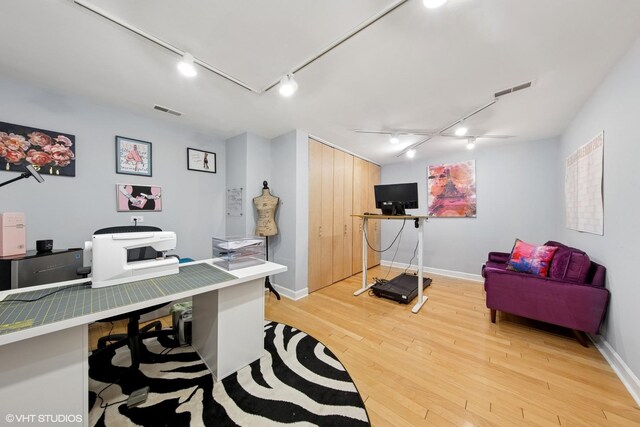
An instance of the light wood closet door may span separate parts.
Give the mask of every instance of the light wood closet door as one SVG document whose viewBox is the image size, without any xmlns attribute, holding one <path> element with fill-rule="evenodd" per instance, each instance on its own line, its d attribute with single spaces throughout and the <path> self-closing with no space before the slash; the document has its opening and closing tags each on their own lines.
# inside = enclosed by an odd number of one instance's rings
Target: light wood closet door
<svg viewBox="0 0 640 427">
<path fill-rule="evenodd" d="M 309 231 L 308 288 L 309 292 L 315 291 L 332 283 L 332 275 L 333 217 L 333 149 L 314 140 L 309 140 Z"/>
<path fill-rule="evenodd" d="M 368 181 L 368 162 L 354 156 L 353 167 L 353 187 L 352 214 L 362 214 L 369 211 L 367 209 L 368 197 L 367 189 Z M 352 275 L 362 271 L 362 232 L 363 220 L 359 218 L 352 218 L 353 249 L 352 254 Z"/>
<path fill-rule="evenodd" d="M 352 232 L 352 219 L 350 215 L 352 211 L 353 185 L 353 156 L 338 150 L 334 150 L 334 191 L 333 198 L 334 202 L 333 239 L 333 283 L 352 275 L 352 244 L 353 239 Z"/>
<path fill-rule="evenodd" d="M 367 212 L 374 213 L 381 213 L 381 211 L 376 209 L 375 202 L 374 186 L 380 184 L 381 176 L 381 168 L 375 164 L 367 162 Z M 380 226 L 381 228 L 380 220 L 370 220 L 368 223 L 367 235 L 370 246 L 380 251 Z M 367 264 L 369 268 L 380 264 L 380 253 L 375 251 L 368 247 L 368 255 Z"/>
</svg>

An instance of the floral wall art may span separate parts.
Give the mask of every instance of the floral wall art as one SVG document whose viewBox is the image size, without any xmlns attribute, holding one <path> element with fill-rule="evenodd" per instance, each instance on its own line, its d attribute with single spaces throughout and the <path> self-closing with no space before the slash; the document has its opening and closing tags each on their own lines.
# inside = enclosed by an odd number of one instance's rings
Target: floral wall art
<svg viewBox="0 0 640 427">
<path fill-rule="evenodd" d="M 476 217 L 476 194 L 475 171 L 475 161 L 471 160 L 457 163 L 434 165 L 428 166 L 428 215 L 432 217 Z"/>
<path fill-rule="evenodd" d="M 45 175 L 75 176 L 75 136 L 65 133 L 34 128 L 10 123 L 0 122 L 0 171 L 24 172 L 26 165 L 31 164 L 40 174 Z"/>
</svg>

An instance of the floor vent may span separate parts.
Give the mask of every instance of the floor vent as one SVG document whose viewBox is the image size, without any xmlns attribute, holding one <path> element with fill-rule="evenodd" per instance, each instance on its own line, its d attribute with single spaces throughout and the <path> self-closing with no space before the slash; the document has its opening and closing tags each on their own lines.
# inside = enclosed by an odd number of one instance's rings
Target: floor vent
<svg viewBox="0 0 640 427">
<path fill-rule="evenodd" d="M 166 107 L 162 106 L 156 104 L 155 106 L 154 104 L 154 109 L 159 111 L 171 114 L 177 116 L 181 116 L 183 113 L 180 112 L 175 110 L 170 109 Z"/>
<path fill-rule="evenodd" d="M 498 98 L 508 94 L 514 93 L 514 92 L 529 88 L 532 86 L 532 82 L 530 80 L 529 82 L 523 83 L 507 89 L 505 89 L 495 93 L 493 97 Z"/>
</svg>

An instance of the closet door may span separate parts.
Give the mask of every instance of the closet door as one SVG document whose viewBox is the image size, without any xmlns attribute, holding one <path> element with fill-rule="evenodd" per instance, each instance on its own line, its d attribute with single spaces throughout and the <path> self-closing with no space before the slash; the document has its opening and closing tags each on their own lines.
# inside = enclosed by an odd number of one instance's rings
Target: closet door
<svg viewBox="0 0 640 427">
<path fill-rule="evenodd" d="M 353 171 L 353 156 L 336 149 L 334 152 L 334 191 L 333 198 L 334 202 L 333 237 L 333 283 L 352 275 L 352 220 L 351 215 L 352 211 Z"/>
<path fill-rule="evenodd" d="M 332 269 L 333 259 L 332 255 L 333 239 L 333 174 L 334 150 L 326 145 L 310 139 L 309 144 L 309 229 L 308 272 L 308 288 L 309 292 L 315 291 L 332 283 Z"/>
<path fill-rule="evenodd" d="M 343 211 L 344 225 L 343 242 L 342 242 L 345 252 L 342 261 L 345 274 L 344 278 L 351 276 L 353 273 L 352 258 L 353 260 L 353 224 L 352 220 L 353 180 L 354 156 L 345 153 L 345 165 L 344 188 L 344 202 Z"/>
<path fill-rule="evenodd" d="M 353 167 L 353 187 L 352 214 L 364 214 L 367 210 L 368 194 L 366 190 L 368 183 L 368 162 L 354 156 Z M 352 254 L 352 275 L 362 271 L 362 246 L 363 220 L 359 218 L 352 218 L 353 249 Z"/>
<path fill-rule="evenodd" d="M 380 167 L 372 163 L 367 162 L 367 212 L 374 213 L 381 213 L 381 211 L 376 209 L 375 202 L 374 186 L 380 183 L 381 176 L 380 171 Z M 370 246 L 380 251 L 380 220 L 369 220 L 368 222 L 367 235 Z M 375 266 L 380 264 L 380 253 L 375 251 L 368 247 L 368 255 L 367 264 L 368 268 Z"/>
</svg>

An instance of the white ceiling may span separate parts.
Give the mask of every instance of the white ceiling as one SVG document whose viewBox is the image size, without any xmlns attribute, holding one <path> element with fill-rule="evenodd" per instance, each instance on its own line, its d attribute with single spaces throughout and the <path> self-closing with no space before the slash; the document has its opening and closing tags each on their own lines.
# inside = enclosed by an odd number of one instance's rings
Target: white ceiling
<svg viewBox="0 0 640 427">
<path fill-rule="evenodd" d="M 558 136 L 608 71 L 640 34 L 640 0 L 451 0 L 439 10 L 425 9 L 420 0 L 411 0 L 296 74 L 300 89 L 291 99 L 281 98 L 275 89 L 257 95 L 202 68 L 193 81 L 180 76 L 175 67 L 178 56 L 67 0 L 2 0 L 0 7 L 0 71 L 2 75 L 85 96 L 123 108 L 190 125 L 224 139 L 248 131 L 270 138 L 297 128 L 383 164 L 401 161 L 396 154 L 419 137 L 405 137 L 397 147 L 389 144 L 386 136 L 357 134 L 353 128 L 439 129 L 492 100 L 494 92 L 533 79 L 533 88 L 506 97 L 468 121 L 470 132 L 514 135 L 509 141 L 478 140 L 478 149 L 487 144 L 509 143 Z M 253 0 L 94 0 L 90 3 L 235 77 L 260 91 L 366 20 L 394 4 L 398 0 Z M 419 147 L 418 158 L 464 149 L 464 141 L 437 137 Z M 156 103 L 185 113 L 179 118 L 151 110 Z"/>
</svg>

